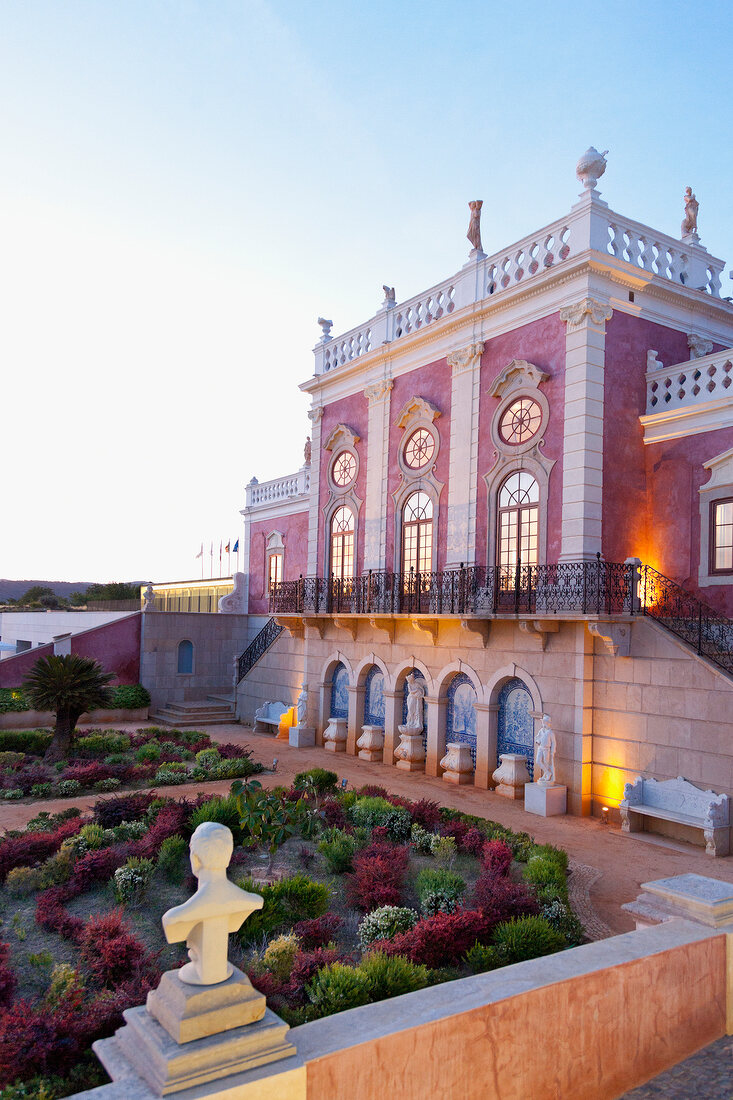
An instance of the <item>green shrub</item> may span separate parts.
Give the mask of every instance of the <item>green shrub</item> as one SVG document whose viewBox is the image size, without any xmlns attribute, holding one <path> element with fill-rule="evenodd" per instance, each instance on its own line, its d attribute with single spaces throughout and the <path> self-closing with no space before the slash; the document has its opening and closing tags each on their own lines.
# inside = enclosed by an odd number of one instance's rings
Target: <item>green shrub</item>
<svg viewBox="0 0 733 1100">
<path fill-rule="evenodd" d="M 12 751 L 2 751 L 0 754 L 0 768 L 7 768 L 14 769 L 23 763 L 26 754 L 24 752 Z"/>
<path fill-rule="evenodd" d="M 384 825 L 384 819 L 395 810 L 395 806 L 382 797 L 377 796 L 371 797 L 365 796 L 357 799 L 349 811 L 349 817 L 355 825 L 371 829 Z"/>
<path fill-rule="evenodd" d="M 9 789 L 5 789 L 0 792 L 5 800 L 12 800 L 21 799 L 23 796 L 23 790 L 19 788 L 11 788 Z"/>
<path fill-rule="evenodd" d="M 373 1002 L 401 995 L 424 988 L 430 984 L 431 974 L 426 966 L 414 963 L 400 955 L 389 957 L 379 952 L 368 953 L 357 968 L 367 978 L 369 991 L 369 1000 Z"/>
<path fill-rule="evenodd" d="M 242 830 L 240 824 L 240 817 L 236 798 L 230 794 L 229 796 L 214 796 L 193 811 L 190 820 L 189 827 L 193 832 L 202 822 L 210 821 L 225 825 L 232 831 L 235 844 L 240 844 L 242 837 Z"/>
<path fill-rule="evenodd" d="M 524 880 L 537 887 L 550 888 L 557 896 L 563 900 L 567 897 L 567 885 L 565 872 L 557 861 L 540 855 L 532 855 L 523 871 Z"/>
<path fill-rule="evenodd" d="M 0 750 L 6 750 L 27 753 L 33 755 L 43 755 L 51 741 L 52 735 L 48 730 L 42 729 L 14 731 L 0 731 Z"/>
<path fill-rule="evenodd" d="M 111 708 L 116 709 L 140 709 L 150 706 L 151 698 L 149 692 L 140 684 L 134 685 L 123 685 L 113 689 Z"/>
<path fill-rule="evenodd" d="M 114 777 L 110 777 L 98 781 L 95 785 L 95 789 L 101 792 L 110 792 L 115 790 L 121 786 L 121 779 Z"/>
<path fill-rule="evenodd" d="M 46 889 L 52 886 L 63 885 L 72 877 L 74 862 L 73 854 L 67 850 L 61 850 L 44 862 L 40 869 L 40 889 Z"/>
<path fill-rule="evenodd" d="M 44 1006 L 49 1009 L 56 1008 L 66 1001 L 72 993 L 83 993 L 85 986 L 82 974 L 67 963 L 61 963 L 54 966 L 48 988 L 44 997 Z"/>
<path fill-rule="evenodd" d="M 321 768 L 313 768 L 308 771 L 296 774 L 293 784 L 296 789 L 301 789 L 307 784 L 306 781 L 310 779 L 319 795 L 335 791 L 338 780 L 337 773 Z"/>
<path fill-rule="evenodd" d="M 317 849 L 324 855 L 330 873 L 339 874 L 353 870 L 352 863 L 353 857 L 357 849 L 357 842 L 355 837 L 338 829 L 331 829 L 328 838 L 321 840 Z"/>
<path fill-rule="evenodd" d="M 474 946 L 467 951 L 464 957 L 468 967 L 474 975 L 496 969 L 506 964 L 506 957 L 496 947 L 488 945 L 482 945 L 477 942 Z"/>
<path fill-rule="evenodd" d="M 152 860 L 139 857 L 130 857 L 125 864 L 114 872 L 113 879 L 113 888 L 116 899 L 120 904 L 129 904 L 139 901 L 145 894 L 154 873 L 154 864 Z"/>
<path fill-rule="evenodd" d="M 70 797 L 75 795 L 80 791 L 82 786 L 80 781 L 73 779 L 65 779 L 58 782 L 55 789 L 55 793 L 60 797 Z"/>
<path fill-rule="evenodd" d="M 175 785 L 185 782 L 187 775 L 187 767 L 185 763 L 179 762 L 171 762 L 165 764 L 158 768 L 153 782 L 157 785 Z"/>
<path fill-rule="evenodd" d="M 417 912 L 409 908 L 393 906 L 381 906 L 365 916 L 358 926 L 357 934 L 361 948 L 366 949 L 370 944 L 383 939 L 390 940 L 399 934 L 411 930 L 419 919 Z"/>
<path fill-rule="evenodd" d="M 431 916 L 438 912 L 452 913 L 456 910 L 466 888 L 466 883 L 459 875 L 444 868 L 437 869 L 425 868 L 419 872 L 416 882 L 416 888 L 421 905 L 421 909 L 423 917 Z"/>
<path fill-rule="evenodd" d="M 441 866 L 449 867 L 453 862 L 455 858 L 457 849 L 455 838 L 451 836 L 442 836 L 433 834 L 430 844 L 430 850 L 431 854 Z"/>
<path fill-rule="evenodd" d="M 277 978 L 284 981 L 288 979 L 300 946 L 298 937 L 292 933 L 278 936 L 269 943 L 262 957 L 262 965 Z"/>
<path fill-rule="evenodd" d="M 224 759 L 212 767 L 208 773 L 210 779 L 233 779 L 244 778 L 263 771 L 263 766 L 259 763 L 245 757 L 232 759 Z"/>
<path fill-rule="evenodd" d="M 174 835 L 166 838 L 162 843 L 158 853 L 157 865 L 167 876 L 175 881 L 181 881 L 184 875 L 184 867 L 183 860 L 188 848 L 186 841 L 182 836 Z"/>
<path fill-rule="evenodd" d="M 369 1003 L 370 999 L 370 982 L 368 977 L 362 970 L 336 962 L 319 970 L 306 989 L 307 995 L 315 1010 L 316 1017 L 326 1016 Z"/>
<path fill-rule="evenodd" d="M 25 866 L 13 868 L 8 874 L 5 881 L 8 892 L 15 897 L 22 897 L 41 889 L 41 869 Z"/>
<path fill-rule="evenodd" d="M 210 736 L 202 731 L 190 730 L 185 730 L 183 731 L 178 731 L 179 740 L 187 745 L 191 745 L 203 743 L 209 744 L 211 740 Z"/>
<path fill-rule="evenodd" d="M 120 752 L 118 753 L 111 753 L 104 757 L 104 763 L 109 766 L 122 765 L 126 765 L 130 762 L 127 753 Z"/>
<path fill-rule="evenodd" d="M 431 853 L 433 840 L 435 835 L 424 828 L 416 822 L 411 826 L 410 840 L 412 845 L 420 852 L 427 854 Z"/>
<path fill-rule="evenodd" d="M 2 688 L 0 691 L 0 714 L 27 711 L 30 707 L 21 688 Z"/>
<path fill-rule="evenodd" d="M 77 739 L 74 746 L 75 754 L 85 757 L 100 756 L 116 753 L 126 753 L 130 747 L 130 739 L 127 734 L 112 730 L 110 731 L 95 731 Z"/>
<path fill-rule="evenodd" d="M 161 747 L 156 741 L 149 741 L 138 749 L 135 754 L 136 762 L 141 764 L 152 763 L 157 763 L 161 756 Z"/>
<path fill-rule="evenodd" d="M 568 853 L 564 850 L 549 844 L 543 845 L 534 844 L 530 857 L 539 856 L 551 862 L 558 864 L 564 873 L 567 874 L 568 866 Z"/>
<path fill-rule="evenodd" d="M 585 938 L 585 932 L 581 923 L 570 907 L 558 899 L 542 907 L 540 915 L 558 932 L 563 936 L 566 943 L 570 946 L 575 946 L 583 942 Z"/>
<path fill-rule="evenodd" d="M 299 874 L 272 884 L 256 885 L 250 880 L 240 883 L 243 889 L 260 894 L 263 898 L 263 908 L 250 916 L 242 927 L 239 934 L 244 943 L 257 939 L 263 934 L 267 935 L 303 920 L 313 919 L 324 914 L 328 908 L 331 892 L 328 886 L 314 881 L 305 875 Z"/>
<path fill-rule="evenodd" d="M 148 830 L 147 823 L 143 820 L 123 820 L 119 825 L 112 827 L 111 831 L 113 835 L 115 842 L 129 840 L 140 839 Z"/>
<path fill-rule="evenodd" d="M 45 799 L 51 796 L 52 784 L 49 782 L 43 782 L 35 784 L 31 787 L 31 797 L 38 799 Z"/>
<path fill-rule="evenodd" d="M 492 939 L 495 947 L 504 954 L 507 963 L 513 963 L 543 956 L 559 951 L 565 947 L 565 938 L 543 918 L 538 916 L 527 916 L 499 924 L 494 931 Z"/>
<path fill-rule="evenodd" d="M 195 758 L 197 766 L 207 771 L 213 767 L 221 761 L 221 757 L 218 748 L 212 746 L 196 753 Z"/>
</svg>

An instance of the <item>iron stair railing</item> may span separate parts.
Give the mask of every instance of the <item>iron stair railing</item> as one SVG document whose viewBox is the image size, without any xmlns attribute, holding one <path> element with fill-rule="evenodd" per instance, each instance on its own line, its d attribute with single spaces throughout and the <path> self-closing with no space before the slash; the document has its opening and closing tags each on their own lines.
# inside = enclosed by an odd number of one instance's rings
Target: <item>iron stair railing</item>
<svg viewBox="0 0 733 1100">
<path fill-rule="evenodd" d="M 239 683 L 247 675 L 252 668 L 277 639 L 281 633 L 283 628 L 278 624 L 274 618 L 270 618 L 237 660 L 237 674 Z"/>
</svg>

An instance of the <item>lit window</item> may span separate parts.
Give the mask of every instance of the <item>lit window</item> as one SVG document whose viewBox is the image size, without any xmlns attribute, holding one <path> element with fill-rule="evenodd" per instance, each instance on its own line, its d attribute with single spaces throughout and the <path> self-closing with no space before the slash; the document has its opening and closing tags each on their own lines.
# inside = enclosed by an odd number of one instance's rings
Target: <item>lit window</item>
<svg viewBox="0 0 733 1100">
<path fill-rule="evenodd" d="M 510 475 L 501 486 L 499 493 L 499 515 L 497 555 L 499 567 L 512 570 L 518 566 L 533 566 L 538 564 L 539 530 L 539 487 L 535 479 L 527 472 L 520 471 Z"/>
<path fill-rule="evenodd" d="M 433 436 L 425 428 L 421 428 L 412 433 L 405 446 L 404 457 L 406 465 L 411 469 L 421 469 L 430 463 L 435 451 L 435 442 Z"/>
<path fill-rule="evenodd" d="M 348 507 L 342 506 L 336 510 L 331 521 L 331 572 L 336 579 L 351 579 L 354 575 L 354 514 Z"/>
<path fill-rule="evenodd" d="M 270 590 L 276 584 L 282 581 L 283 565 L 283 553 L 273 553 L 269 555 L 268 572 L 269 584 Z"/>
<path fill-rule="evenodd" d="M 342 451 L 335 459 L 333 464 L 332 473 L 333 480 L 336 485 L 340 487 L 344 487 L 350 484 L 354 479 L 356 472 L 356 460 L 354 455 L 347 451 Z"/>
<path fill-rule="evenodd" d="M 538 403 L 530 398 L 524 396 L 512 402 L 501 417 L 499 428 L 501 437 L 505 443 L 517 446 L 530 440 L 538 432 L 542 419 L 542 412 Z"/>
<path fill-rule="evenodd" d="M 429 572 L 432 568 L 433 505 L 429 496 L 421 490 L 412 494 L 406 501 L 403 511 L 403 572 L 408 573 L 412 570 L 417 573 Z"/>
<path fill-rule="evenodd" d="M 733 498 L 711 502 L 711 573 L 726 573 L 733 572 Z"/>
</svg>

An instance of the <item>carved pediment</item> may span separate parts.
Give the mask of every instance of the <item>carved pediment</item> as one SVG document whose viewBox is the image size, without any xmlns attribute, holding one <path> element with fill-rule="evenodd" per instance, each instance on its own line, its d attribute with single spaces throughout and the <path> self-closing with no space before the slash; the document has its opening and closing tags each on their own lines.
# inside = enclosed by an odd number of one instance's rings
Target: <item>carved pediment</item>
<svg viewBox="0 0 733 1100">
<path fill-rule="evenodd" d="M 333 450 L 338 446 L 344 446 L 352 448 L 361 439 L 348 425 L 342 423 L 335 425 L 324 444 L 326 450 Z"/>
<path fill-rule="evenodd" d="M 536 388 L 549 378 L 549 374 L 528 361 L 514 359 L 506 366 L 494 380 L 488 392 L 490 396 L 496 397 L 501 399 L 518 389 Z"/>
<path fill-rule="evenodd" d="M 703 468 L 711 471 L 711 476 L 708 481 L 699 488 L 699 493 L 706 493 L 713 490 L 723 489 L 727 490 L 733 482 L 733 448 L 724 452 L 703 463 Z"/>
<path fill-rule="evenodd" d="M 404 405 L 396 421 L 397 426 L 403 428 L 416 421 L 425 421 L 432 423 L 435 419 L 441 415 L 441 411 L 424 398 L 417 396 L 413 396 Z"/>
</svg>

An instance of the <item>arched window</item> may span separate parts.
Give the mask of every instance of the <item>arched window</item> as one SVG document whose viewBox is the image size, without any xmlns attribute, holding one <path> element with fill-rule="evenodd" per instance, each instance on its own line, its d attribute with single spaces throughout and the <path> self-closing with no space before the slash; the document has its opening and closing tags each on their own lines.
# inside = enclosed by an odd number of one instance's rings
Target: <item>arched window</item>
<svg viewBox="0 0 733 1100">
<path fill-rule="evenodd" d="M 330 717 L 348 718 L 348 706 L 349 700 L 348 693 L 349 677 L 347 669 L 342 662 L 338 662 L 333 671 L 331 685 L 331 694 Z"/>
<path fill-rule="evenodd" d="M 341 505 L 334 513 L 331 520 L 331 572 L 336 579 L 352 579 L 354 575 L 354 515 L 350 508 Z"/>
<path fill-rule="evenodd" d="M 177 657 L 177 670 L 178 674 L 193 674 L 193 656 L 194 650 L 193 643 L 189 640 L 183 640 L 178 644 Z"/>
<path fill-rule="evenodd" d="M 497 561 L 500 567 L 511 569 L 521 566 L 533 566 L 538 564 L 539 542 L 539 487 L 537 481 L 527 471 L 518 471 L 508 476 L 501 486 L 498 494 Z"/>
<path fill-rule="evenodd" d="M 385 706 L 383 691 L 384 687 L 384 676 L 379 666 L 373 665 L 368 673 L 365 681 L 364 698 L 364 723 L 368 725 L 384 726 Z"/>
<path fill-rule="evenodd" d="M 417 491 L 408 497 L 403 507 L 402 536 L 402 567 L 404 574 L 413 570 L 417 573 L 428 572 L 432 570 L 433 530 L 433 502 L 424 491 Z"/>
</svg>

